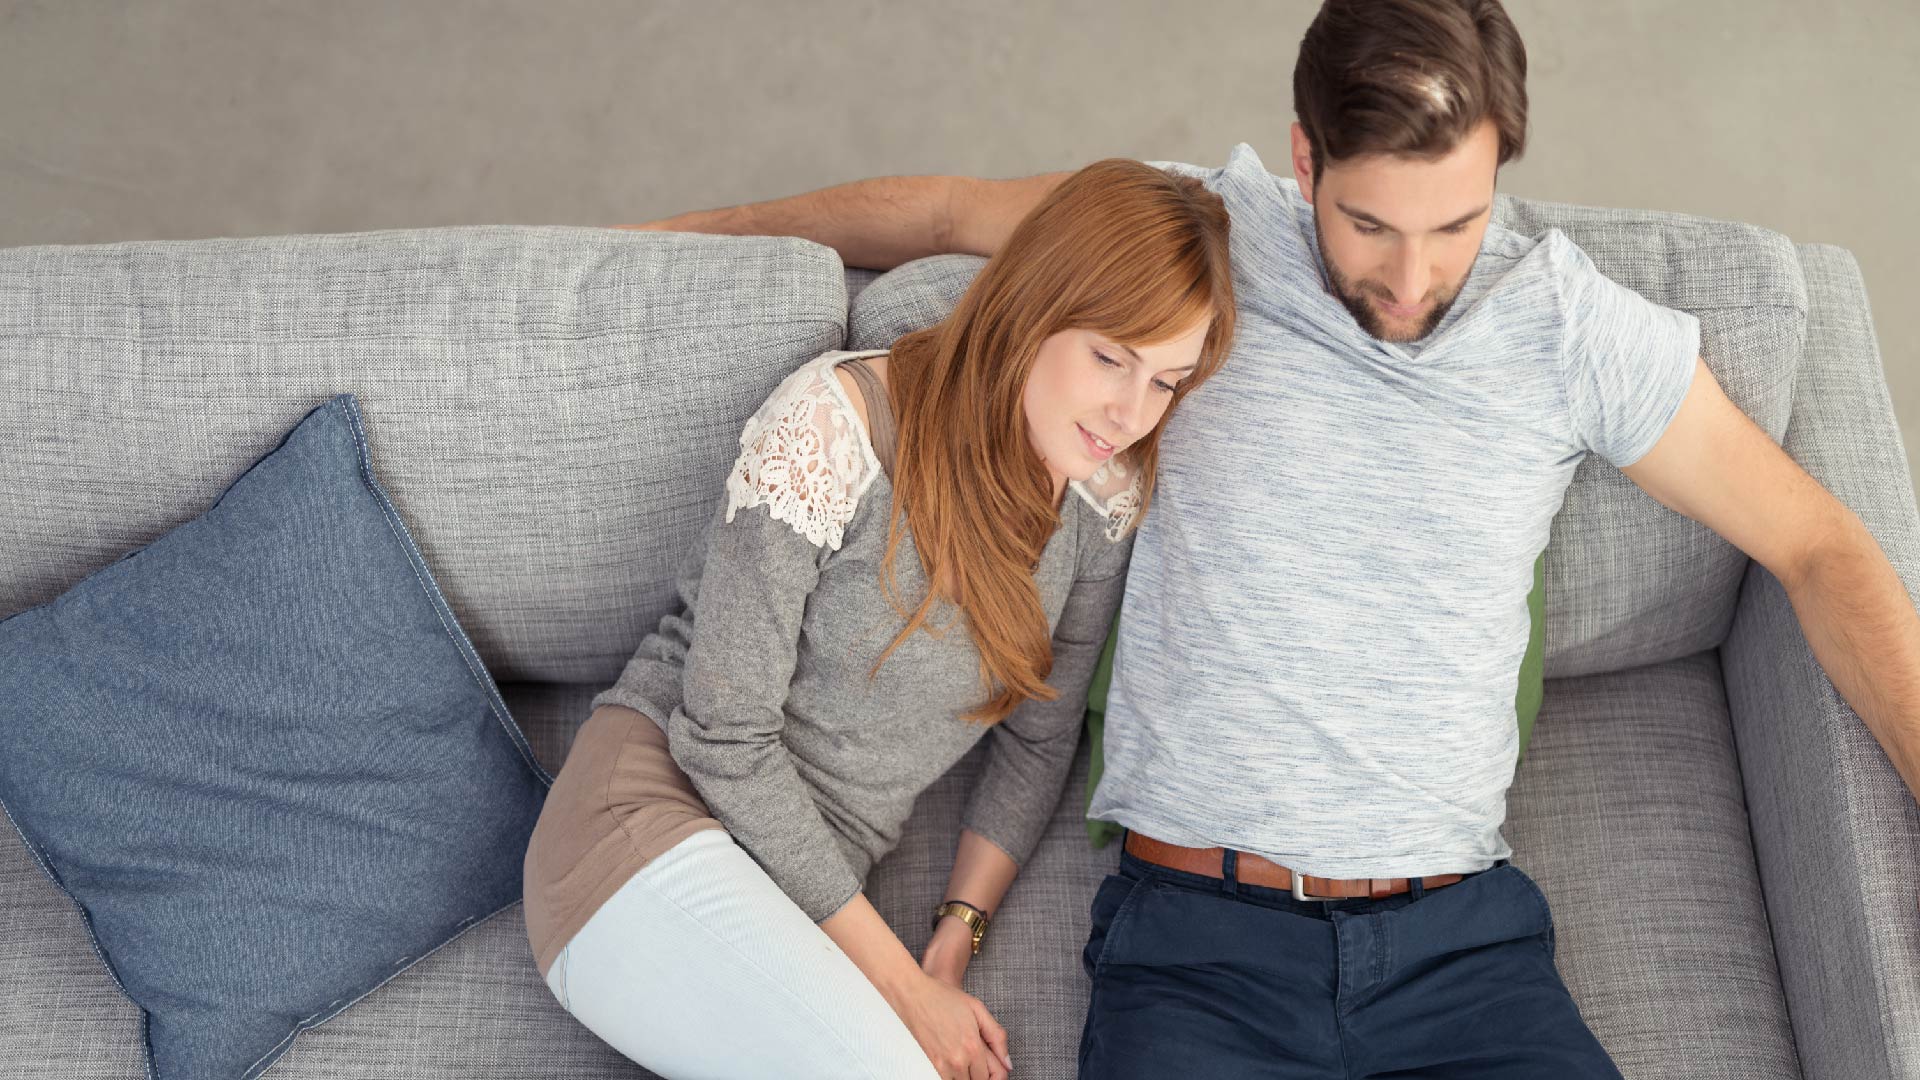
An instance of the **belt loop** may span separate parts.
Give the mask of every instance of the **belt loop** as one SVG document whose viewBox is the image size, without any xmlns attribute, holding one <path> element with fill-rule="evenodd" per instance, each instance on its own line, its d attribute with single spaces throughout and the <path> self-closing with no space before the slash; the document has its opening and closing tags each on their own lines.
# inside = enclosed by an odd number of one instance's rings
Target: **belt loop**
<svg viewBox="0 0 1920 1080">
<path fill-rule="evenodd" d="M 1237 860 L 1238 852 L 1234 849 L 1228 847 L 1223 849 L 1222 880 L 1222 893 L 1229 898 L 1237 897 L 1238 893 L 1237 868 Z"/>
<path fill-rule="evenodd" d="M 1408 878 L 1410 890 L 1412 900 L 1416 902 L 1423 898 L 1425 890 L 1423 883 L 1424 879 L 1419 877 Z"/>
</svg>

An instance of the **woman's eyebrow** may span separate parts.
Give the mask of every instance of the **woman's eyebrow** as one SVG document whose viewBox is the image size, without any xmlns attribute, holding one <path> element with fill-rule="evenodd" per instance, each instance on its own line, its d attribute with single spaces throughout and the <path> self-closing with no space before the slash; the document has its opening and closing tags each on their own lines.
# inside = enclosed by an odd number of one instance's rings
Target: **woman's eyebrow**
<svg viewBox="0 0 1920 1080">
<path fill-rule="evenodd" d="M 1115 343 L 1116 348 L 1126 353 L 1135 363 L 1144 365 L 1144 361 L 1132 347 L 1119 343 Z M 1172 371 L 1192 371 L 1197 369 L 1197 363 L 1178 367 L 1166 369 Z"/>
</svg>

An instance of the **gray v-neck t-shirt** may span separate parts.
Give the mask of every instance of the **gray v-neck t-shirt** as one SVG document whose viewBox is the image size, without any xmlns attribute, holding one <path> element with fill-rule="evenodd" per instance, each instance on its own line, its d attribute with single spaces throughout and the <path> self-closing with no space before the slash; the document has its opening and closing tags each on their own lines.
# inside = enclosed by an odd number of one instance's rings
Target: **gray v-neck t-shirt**
<svg viewBox="0 0 1920 1080">
<path fill-rule="evenodd" d="M 1480 870 L 1511 853 L 1500 832 L 1517 753 L 1514 686 L 1529 633 L 1531 571 L 1578 463 L 1590 452 L 1625 467 L 1650 450 L 1677 412 L 1691 382 L 1700 333 L 1694 316 L 1658 306 L 1602 276 L 1582 251 L 1555 229 L 1533 238 L 1491 225 L 1460 295 L 1437 329 L 1417 345 L 1391 345 L 1368 336 L 1324 284 L 1311 209 L 1292 180 L 1273 176 L 1244 144 L 1216 171 L 1161 162 L 1162 167 L 1200 178 L 1227 203 L 1240 322 L 1224 371 L 1186 398 L 1164 434 L 1153 509 L 1138 532 L 1106 715 L 1105 772 L 1089 813 L 1173 843 L 1248 850 L 1315 877 L 1399 877 Z"/>
</svg>

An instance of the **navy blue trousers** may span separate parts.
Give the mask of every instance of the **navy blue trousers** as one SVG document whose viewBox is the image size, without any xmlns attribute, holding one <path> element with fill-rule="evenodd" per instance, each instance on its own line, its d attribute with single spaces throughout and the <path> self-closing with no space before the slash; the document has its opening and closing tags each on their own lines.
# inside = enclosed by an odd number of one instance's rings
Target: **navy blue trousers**
<svg viewBox="0 0 1920 1080">
<path fill-rule="evenodd" d="M 1547 901 L 1529 877 L 1506 861 L 1446 887 L 1382 899 L 1300 902 L 1284 891 L 1182 873 L 1123 854 L 1119 872 L 1106 878 L 1094 899 L 1092 932 L 1082 956 L 1093 986 L 1080 1052 L 1080 1080 L 1269 1080 L 1359 1080 L 1365 1078 L 1619 1080 L 1620 1074 L 1585 1024 L 1553 963 L 1554 931 Z"/>
</svg>

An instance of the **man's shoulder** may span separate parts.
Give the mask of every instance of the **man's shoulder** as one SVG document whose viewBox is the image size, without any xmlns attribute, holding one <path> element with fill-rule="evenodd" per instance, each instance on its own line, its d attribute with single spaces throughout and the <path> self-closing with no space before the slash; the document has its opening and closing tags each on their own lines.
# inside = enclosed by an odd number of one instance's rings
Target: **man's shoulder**
<svg viewBox="0 0 1920 1080">
<path fill-rule="evenodd" d="M 1269 171 L 1259 155 L 1250 144 L 1242 142 L 1229 149 L 1225 164 L 1220 166 L 1204 166 L 1172 161 L 1150 161 L 1146 163 L 1171 174 L 1201 180 L 1209 189 L 1229 198 L 1232 193 L 1247 193 L 1271 198 L 1276 196 L 1291 209 L 1302 203 L 1297 183 L 1292 176 Z"/>
<path fill-rule="evenodd" d="M 1495 222 L 1490 224 L 1473 275 L 1484 283 L 1482 296 L 1504 309 L 1529 308 L 1558 322 L 1564 320 L 1566 297 L 1575 282 L 1593 271 L 1590 259 L 1563 233 L 1554 227 L 1529 236 Z"/>
</svg>

